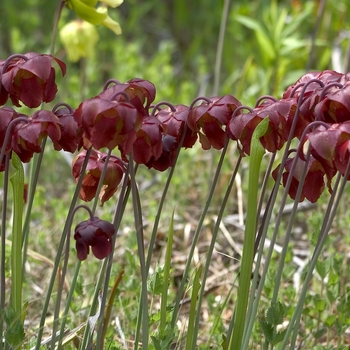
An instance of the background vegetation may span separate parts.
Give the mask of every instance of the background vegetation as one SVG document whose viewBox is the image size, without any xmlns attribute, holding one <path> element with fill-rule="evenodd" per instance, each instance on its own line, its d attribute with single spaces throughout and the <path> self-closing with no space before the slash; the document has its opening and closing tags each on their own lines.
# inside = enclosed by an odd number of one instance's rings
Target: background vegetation
<svg viewBox="0 0 350 350">
<path fill-rule="evenodd" d="M 178 0 L 154 1 L 127 0 L 118 8 L 109 12 L 121 25 L 124 34 L 117 36 L 103 27 L 98 28 L 100 39 L 96 46 L 94 57 L 74 63 L 67 62 L 64 49 L 58 41 L 56 56 L 66 61 L 68 68 L 68 76 L 59 83 L 60 89 L 55 101 L 63 101 L 77 107 L 81 100 L 97 94 L 107 79 L 115 78 L 122 82 L 137 77 L 151 80 L 157 88 L 157 101 L 167 100 L 174 104 L 182 103 L 189 105 L 196 96 L 232 94 L 251 107 L 259 96 L 268 94 L 280 98 L 285 88 L 308 70 L 336 69 L 344 72 L 349 70 L 350 6 L 348 0 L 278 1 L 245 0 L 232 2 L 229 7 L 221 60 L 218 61 L 218 44 L 224 1 L 201 0 L 197 1 Z M 196 223 L 203 207 L 218 156 L 215 152 L 202 153 L 198 146 L 183 153 L 174 176 L 173 185 L 164 209 L 165 214 L 158 231 L 149 285 L 154 312 L 150 314 L 150 322 L 156 324 L 159 317 L 159 289 L 162 285 L 162 268 L 171 213 L 176 208 L 172 267 L 169 299 L 173 298 L 177 290 Z M 343 202 L 329 240 L 328 249 L 318 267 L 318 283 L 313 283 L 314 293 L 307 301 L 304 312 L 305 320 L 301 328 L 300 343 L 311 349 L 343 349 L 349 342 L 348 332 L 350 313 L 347 304 L 350 289 L 348 260 L 349 248 L 347 205 Z M 33 222 L 31 227 L 29 260 L 27 265 L 25 298 L 33 306 L 42 304 L 49 269 L 55 256 L 56 248 L 65 219 L 65 210 L 75 184 L 69 163 L 59 153 L 49 152 L 43 163 L 41 177 L 37 191 Z M 218 348 L 230 314 L 221 315 L 225 298 L 232 292 L 230 283 L 237 268 L 238 251 L 242 240 L 242 233 L 239 228 L 240 205 L 245 206 L 245 198 L 240 197 L 240 190 L 246 189 L 246 169 L 243 165 L 240 174 L 242 185 L 236 183 L 233 196 L 229 200 L 223 225 L 215 248 L 201 321 L 199 345 L 203 349 Z M 22 0 L 1 0 L 0 5 L 0 58 L 5 58 L 13 53 L 49 51 L 54 18 L 58 1 Z M 132 346 L 138 308 L 138 300 L 140 287 L 136 237 L 133 233 L 133 217 L 128 206 L 118 239 L 111 281 L 111 288 L 122 267 L 126 271 L 113 303 L 116 312 L 107 333 L 110 349 L 127 348 Z M 284 296 L 286 301 L 295 300 L 293 281 L 297 275 L 301 280 L 311 244 L 315 241 L 313 228 L 322 220 L 322 215 L 311 205 L 306 212 L 299 213 L 287 259 L 290 264 L 283 272 Z M 83 263 L 74 296 L 68 326 L 72 330 L 86 320 L 99 268 L 98 263 L 91 260 Z M 138 179 L 142 196 L 146 240 L 152 227 L 162 189 L 165 175 L 141 168 Z M 215 218 L 237 155 L 230 149 L 230 157 L 226 160 L 210 213 Z M 204 262 L 214 224 L 209 220 L 205 225 L 195 254 L 194 265 Z M 184 302 L 182 311 L 183 317 L 179 319 L 176 349 L 183 349 L 186 341 L 185 326 L 189 309 L 189 302 Z M 271 297 L 275 271 L 271 268 L 264 290 L 266 301 Z M 29 315 L 28 332 L 34 343 L 38 315 Z M 257 323 L 252 342 L 264 346 L 261 327 Z M 110 216 L 115 205 L 107 203 L 98 209 L 100 216 Z M 76 16 L 72 11 L 64 10 L 60 27 Z M 287 304 L 283 315 L 291 315 L 294 303 Z M 305 264 L 293 265 L 295 255 Z M 327 200 L 326 196 L 317 208 L 322 208 Z M 194 281 L 195 268 L 189 280 Z M 72 336 L 79 339 L 79 330 Z M 265 309 L 259 311 L 263 319 Z M 329 283 L 324 284 L 327 275 Z"/>
</svg>

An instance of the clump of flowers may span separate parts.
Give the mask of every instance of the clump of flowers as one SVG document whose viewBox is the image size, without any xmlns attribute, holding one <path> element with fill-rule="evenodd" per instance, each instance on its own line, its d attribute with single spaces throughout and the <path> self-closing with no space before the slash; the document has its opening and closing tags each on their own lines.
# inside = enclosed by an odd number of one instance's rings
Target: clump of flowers
<svg viewBox="0 0 350 350">
<path fill-rule="evenodd" d="M 293 176 L 288 194 L 295 199 L 298 186 L 303 181 L 302 193 L 299 200 L 307 199 L 315 203 L 326 187 L 332 192 L 332 180 L 336 173 L 345 174 L 350 154 L 350 105 L 349 101 L 350 75 L 329 71 L 307 73 L 287 89 L 280 100 L 265 95 L 254 108 L 245 107 L 232 95 L 196 98 L 190 106 L 173 105 L 165 101 L 153 106 L 156 95 L 156 87 L 149 81 L 137 78 L 121 83 L 115 79 L 107 81 L 102 91 L 96 96 L 83 101 L 75 108 L 63 103 L 57 105 L 51 110 L 42 109 L 27 117 L 11 107 L 3 106 L 9 99 L 16 108 L 22 103 L 31 109 L 55 99 L 56 91 L 54 61 L 64 76 L 65 64 L 54 56 L 35 53 L 29 53 L 22 55 L 14 55 L 0 62 L 0 119 L 1 172 L 5 170 L 4 156 L 10 156 L 14 151 L 23 162 L 29 162 L 34 153 L 42 153 L 42 140 L 50 138 L 56 150 L 64 150 L 72 153 L 79 151 L 73 162 L 72 173 L 77 182 L 82 177 L 80 198 L 88 202 L 98 196 L 102 205 L 117 192 L 119 184 L 127 173 L 127 166 L 131 159 L 139 164 L 162 171 L 174 166 L 177 154 L 181 148 L 190 148 L 199 140 L 203 149 L 222 149 L 229 138 L 236 141 L 242 155 L 249 155 L 253 132 L 262 120 L 268 119 L 268 129 L 260 141 L 268 152 L 277 152 L 294 139 L 299 140 L 299 149 L 273 171 L 272 176 L 276 181 L 280 172 L 282 184 L 286 185 L 288 177 Z M 112 230 L 106 223 L 94 218 L 78 225 L 75 235 L 79 260 L 85 260 L 90 246 L 95 256 L 101 259 L 110 254 Z M 309 145 L 310 152 L 307 157 L 302 151 L 304 145 Z M 86 170 L 82 170 L 88 153 Z M 303 169 L 306 169 L 306 176 L 302 178 Z"/>
</svg>

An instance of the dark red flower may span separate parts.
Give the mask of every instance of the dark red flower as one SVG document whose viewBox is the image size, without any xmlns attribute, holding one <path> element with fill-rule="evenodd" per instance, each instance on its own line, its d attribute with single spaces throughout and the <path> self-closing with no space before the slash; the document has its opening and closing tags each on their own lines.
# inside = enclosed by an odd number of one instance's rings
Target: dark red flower
<svg viewBox="0 0 350 350">
<path fill-rule="evenodd" d="M 169 107 L 162 109 L 158 112 L 155 115 L 162 125 L 163 130 L 165 135 L 170 135 L 176 138 L 178 143 L 182 137 L 187 121 L 189 113 L 189 107 L 182 105 L 175 105 L 173 110 Z M 197 139 L 197 133 L 188 128 L 186 128 L 184 139 L 181 147 L 187 148 L 191 148 L 195 143 Z"/>
<path fill-rule="evenodd" d="M 54 113 L 58 118 L 60 122 L 61 128 L 61 135 L 60 139 L 54 142 L 54 146 L 55 150 L 62 150 L 73 153 L 82 146 L 82 139 L 81 135 L 77 132 L 79 131 L 78 125 L 73 116 L 74 111 L 66 107 L 54 111 Z"/>
<path fill-rule="evenodd" d="M 230 95 L 226 95 L 222 97 L 214 97 L 210 99 L 211 103 L 205 102 L 193 108 L 192 109 L 188 117 L 187 124 L 191 130 L 199 134 L 199 139 L 202 145 L 202 149 L 208 150 L 211 146 L 217 149 L 223 149 L 227 137 L 223 127 L 228 124 L 235 109 L 242 104 L 234 97 Z"/>
<path fill-rule="evenodd" d="M 287 140 L 292 126 L 293 120 L 297 107 L 295 99 L 289 99 L 273 101 L 269 99 L 262 104 L 255 108 L 250 112 L 237 115 L 231 119 L 227 126 L 227 131 L 228 137 L 234 140 L 239 140 L 242 146 L 244 153 L 250 155 L 250 145 L 252 135 L 257 125 L 265 118 L 269 118 L 269 126 L 267 131 L 261 139 L 262 144 L 269 152 L 275 152 L 281 149 Z M 304 129 L 308 125 L 301 118 L 292 137 L 300 137 Z"/>
<path fill-rule="evenodd" d="M 311 153 L 323 166 L 326 171 L 327 178 L 329 183 L 338 170 L 344 176 L 349 159 L 349 151 L 348 151 L 350 136 L 350 121 L 347 121 L 340 124 L 330 124 L 328 129 L 322 126 L 319 127 L 308 134 L 307 138 L 310 143 Z"/>
<path fill-rule="evenodd" d="M 17 117 L 18 115 L 16 111 L 10 107 L 0 107 L 0 147 L 1 149 L 4 145 L 5 138 L 6 132 L 11 121 Z M 7 142 L 9 143 L 6 146 L 5 154 L 6 153 L 8 153 L 11 149 L 11 142 Z M 11 140 L 11 139 L 12 138 L 8 139 Z"/>
<path fill-rule="evenodd" d="M 12 148 L 23 162 L 29 162 L 33 155 L 33 153 L 40 153 L 42 140 L 46 137 L 49 136 L 54 143 L 61 138 L 61 128 L 59 119 L 51 111 L 41 110 L 34 113 L 32 117 L 28 119 L 28 123 L 20 122 L 14 127 L 11 146 Z"/>
<path fill-rule="evenodd" d="M 153 116 L 149 116 L 144 118 L 141 128 L 137 131 L 135 140 L 132 145 L 133 153 L 133 158 L 137 164 L 146 164 L 152 159 L 158 159 L 161 155 L 163 146 L 162 141 L 162 129 L 161 124 L 157 118 Z M 121 144 L 120 149 L 124 158 L 129 153 L 125 146 Z"/>
<path fill-rule="evenodd" d="M 3 105 L 9 96 L 15 106 L 21 107 L 20 101 L 30 108 L 35 108 L 44 102 L 50 102 L 54 99 L 57 92 L 57 87 L 55 83 L 55 70 L 52 66 L 52 60 L 56 61 L 60 68 L 63 75 L 66 73 L 66 67 L 64 63 L 58 59 L 50 55 L 34 53 L 28 53 L 22 56 L 14 56 L 9 62 L 5 61 L 2 65 L 0 101 Z"/>
<path fill-rule="evenodd" d="M 149 108 L 154 100 L 155 99 L 156 91 L 154 84 L 147 80 L 136 78 L 134 78 L 125 83 L 119 83 L 114 81 L 116 84 L 109 87 L 99 94 L 99 97 L 107 100 L 111 100 L 111 99 L 122 102 L 130 102 L 138 111 L 142 116 L 147 116 L 149 113 Z M 127 101 L 126 97 L 119 93 L 126 93 L 130 101 Z M 110 84 L 107 82 L 107 86 Z"/>
<path fill-rule="evenodd" d="M 97 189 L 106 160 L 107 154 L 99 151 L 92 150 L 90 156 L 79 195 L 80 198 L 85 201 L 91 201 L 96 195 Z M 105 176 L 103 180 L 103 185 L 99 197 L 101 201 L 101 205 L 110 198 L 116 192 L 125 172 L 126 168 L 125 163 L 118 157 L 114 155 L 110 155 Z M 86 157 L 86 151 L 84 150 L 78 154 L 73 161 L 72 173 L 77 182 L 81 173 L 81 169 Z"/>
<path fill-rule="evenodd" d="M 307 166 L 307 170 L 299 202 L 302 202 L 306 197 L 310 202 L 315 203 L 324 191 L 325 185 L 324 179 L 325 171 L 321 163 L 311 156 L 310 161 L 306 165 L 306 161 L 302 159 L 297 155 L 296 158 L 296 166 L 294 171 L 292 175 L 292 181 L 288 193 L 291 198 L 295 200 L 299 184 L 301 181 L 304 167 Z M 288 158 L 285 164 L 284 173 L 283 171 L 282 178 L 283 185 L 285 188 L 287 181 L 288 177 L 292 169 L 294 158 Z M 276 180 L 280 168 L 280 164 L 272 173 L 273 178 Z"/>
<path fill-rule="evenodd" d="M 155 115 L 161 124 L 163 133 L 162 140 L 162 150 L 161 154 L 158 158 L 152 157 L 146 165 L 150 168 L 153 168 L 159 171 L 163 171 L 173 166 L 180 141 L 184 137 L 182 144 L 182 147 L 189 148 L 193 146 L 197 139 L 197 134 L 187 127 L 186 123 L 189 111 L 188 107 L 184 105 L 177 105 L 172 108 L 168 107 L 161 110 Z M 183 135 L 184 131 L 186 135 Z"/>
<path fill-rule="evenodd" d="M 293 98 L 298 98 L 300 94 L 303 89 L 303 86 L 311 80 L 316 79 L 321 81 L 325 85 L 336 82 L 342 83 L 345 79 L 345 75 L 332 70 L 326 70 L 322 71 L 312 72 L 307 73 L 298 79 L 293 85 L 289 86 L 283 95 L 282 99 L 290 98 L 293 92 Z M 314 93 L 315 89 L 322 88 L 319 83 L 315 82 L 311 82 L 307 87 L 304 94 L 304 97 L 308 97 L 309 95 Z"/>
<path fill-rule="evenodd" d="M 328 123 L 341 123 L 350 120 L 350 82 L 348 82 L 341 88 L 336 86 L 328 88 L 324 96 L 320 102 L 316 105 L 314 110 L 315 116 L 317 120 L 324 121 Z"/>
<path fill-rule="evenodd" d="M 142 121 L 142 117 L 135 107 L 131 104 L 126 102 L 119 102 L 106 100 L 98 97 L 82 102 L 74 113 L 74 117 L 82 131 L 83 142 L 86 149 L 92 146 L 96 149 L 100 149 L 106 147 L 111 150 L 123 143 L 127 142 L 132 143 L 136 136 L 136 131 L 140 128 Z"/>
<path fill-rule="evenodd" d="M 107 257 L 112 251 L 112 237 L 115 233 L 115 228 L 109 221 L 102 220 L 97 217 L 93 217 L 88 220 L 82 222 L 76 226 L 75 231 L 74 238 L 76 241 L 76 247 L 78 259 L 82 261 L 86 259 L 91 247 L 92 252 L 96 258 L 103 259 Z"/>
</svg>

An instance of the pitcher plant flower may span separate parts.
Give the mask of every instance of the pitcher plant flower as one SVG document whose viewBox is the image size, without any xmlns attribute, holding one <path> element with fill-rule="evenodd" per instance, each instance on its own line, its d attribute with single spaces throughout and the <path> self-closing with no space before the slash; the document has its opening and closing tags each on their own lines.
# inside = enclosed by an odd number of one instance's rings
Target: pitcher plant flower
<svg viewBox="0 0 350 350">
<path fill-rule="evenodd" d="M 112 237 L 115 233 L 115 227 L 110 222 L 100 219 L 95 216 L 89 218 L 89 219 L 78 224 L 75 228 L 74 238 L 76 241 L 76 246 L 77 256 L 80 261 L 86 260 L 91 248 L 93 255 L 97 258 L 101 260 L 107 257 L 112 251 Z"/>
<path fill-rule="evenodd" d="M 16 107 L 21 107 L 20 101 L 29 108 L 35 108 L 40 106 L 44 102 L 50 102 L 55 98 L 57 91 L 57 86 L 55 82 L 55 70 L 52 66 L 52 60 L 57 63 L 63 75 L 66 73 L 66 66 L 62 61 L 50 55 L 31 52 L 23 55 L 12 55 L 5 61 L 0 62 L 1 73 L 0 78 L 0 103 L 4 105 L 9 97 Z"/>
<path fill-rule="evenodd" d="M 120 158 L 114 155 L 110 155 L 108 162 L 101 192 L 97 194 L 97 188 L 101 177 L 107 156 L 107 154 L 96 150 L 92 150 L 89 158 L 87 167 L 84 176 L 81 189 L 79 195 L 80 198 L 85 201 L 90 201 L 97 195 L 99 196 L 102 205 L 109 199 L 110 199 L 117 190 L 120 183 L 126 170 L 126 165 Z M 81 171 L 86 155 L 86 150 L 83 150 L 74 158 L 72 166 L 72 173 L 77 182 L 81 175 Z"/>
</svg>

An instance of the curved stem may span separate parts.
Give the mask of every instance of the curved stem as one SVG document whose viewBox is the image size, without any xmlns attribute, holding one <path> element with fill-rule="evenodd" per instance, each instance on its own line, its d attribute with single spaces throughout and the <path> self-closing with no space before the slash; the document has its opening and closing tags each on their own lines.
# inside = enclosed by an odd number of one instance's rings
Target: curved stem
<svg viewBox="0 0 350 350">
<path fill-rule="evenodd" d="M 29 59 L 28 57 L 22 54 L 14 54 L 10 56 L 9 56 L 6 60 L 2 68 L 1 73 L 4 74 L 5 72 L 12 60 L 17 59 L 22 59 L 26 61 L 30 60 Z"/>
<path fill-rule="evenodd" d="M 106 91 L 108 87 L 111 83 L 115 83 L 115 85 L 121 85 L 121 84 L 118 80 L 114 79 L 110 79 L 108 80 L 107 80 L 103 87 L 103 91 Z"/>
<path fill-rule="evenodd" d="M 118 92 L 112 95 L 112 98 L 111 96 L 110 101 L 112 101 L 119 95 L 121 95 L 125 97 L 126 102 L 130 102 L 130 98 L 128 94 L 126 92 L 122 91 Z"/>
<path fill-rule="evenodd" d="M 216 96 L 219 92 L 220 76 L 222 60 L 222 55 L 223 51 L 224 41 L 226 29 L 228 14 L 229 12 L 230 0 L 224 0 L 224 4 L 221 17 L 220 28 L 216 53 L 215 67 L 214 72 L 214 84 L 213 95 Z"/>
<path fill-rule="evenodd" d="M 176 109 L 173 104 L 170 103 L 165 101 L 161 101 L 163 102 L 160 102 L 153 106 L 153 110 L 152 111 L 151 116 L 154 116 L 157 110 L 159 110 L 159 107 L 163 105 L 164 105 L 168 106 L 171 110 L 172 112 L 176 112 Z"/>
<path fill-rule="evenodd" d="M 65 103 L 64 103 L 60 102 L 62 103 L 58 103 L 52 108 L 52 112 L 54 113 L 58 111 L 57 110 L 61 107 L 66 107 L 72 115 L 73 113 L 73 109 L 69 104 Z"/>
<path fill-rule="evenodd" d="M 56 12 L 55 20 L 54 21 L 54 25 L 51 38 L 50 50 L 50 54 L 53 55 L 54 55 L 55 45 L 58 31 L 58 27 L 59 21 L 61 17 L 62 12 L 65 2 L 65 0 L 60 0 L 60 2 Z"/>
</svg>

